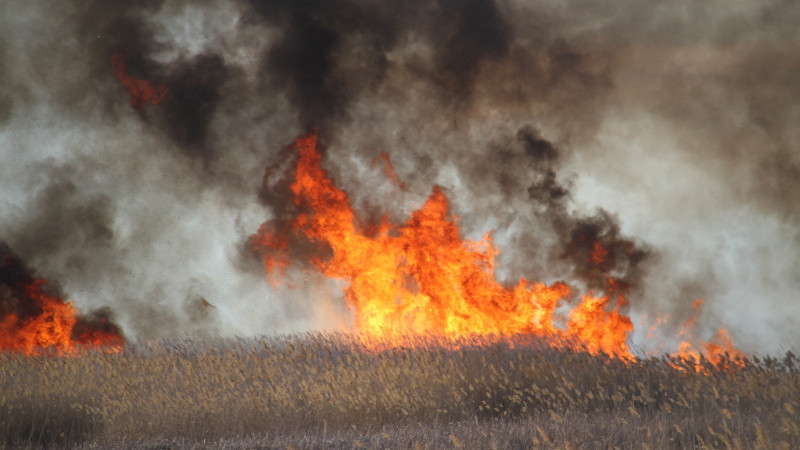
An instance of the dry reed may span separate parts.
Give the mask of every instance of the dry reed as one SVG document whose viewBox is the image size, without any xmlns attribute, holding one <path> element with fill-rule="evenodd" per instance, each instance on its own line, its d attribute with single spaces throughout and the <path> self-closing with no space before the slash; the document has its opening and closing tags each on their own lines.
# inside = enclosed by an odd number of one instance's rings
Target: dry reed
<svg viewBox="0 0 800 450">
<path fill-rule="evenodd" d="M 428 339 L 405 347 L 377 349 L 348 334 L 311 334 L 257 339 L 155 342 L 128 345 L 121 355 L 88 351 L 76 357 L 0 355 L 0 446 L 13 447 L 137 448 L 142 446 L 191 447 L 306 447 L 537 448 L 666 448 L 800 448 L 800 367 L 791 352 L 781 358 L 752 359 L 740 370 L 722 371 L 708 367 L 708 375 L 675 368 L 668 358 L 648 358 L 630 364 L 569 349 L 552 347 L 533 337 L 464 339 L 456 343 Z"/>
</svg>

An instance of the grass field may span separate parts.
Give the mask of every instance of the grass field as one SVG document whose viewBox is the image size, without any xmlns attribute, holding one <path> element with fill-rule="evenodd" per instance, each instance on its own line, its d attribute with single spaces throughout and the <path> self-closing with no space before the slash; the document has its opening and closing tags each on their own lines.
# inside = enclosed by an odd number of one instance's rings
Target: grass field
<svg viewBox="0 0 800 450">
<path fill-rule="evenodd" d="M 629 364 L 568 349 L 553 348 L 532 337 L 464 339 L 455 344 L 428 339 L 422 344 L 379 351 L 348 334 L 311 334 L 296 336 L 239 340 L 178 341 L 129 344 L 120 355 L 89 352 L 67 357 L 0 354 L 0 444 L 9 447 L 154 448 L 355 448 L 573 448 L 800 448 L 800 364 L 790 352 L 779 358 L 751 359 L 742 369 L 697 374 L 692 366 L 674 367 L 675 361 L 656 357 Z"/>
</svg>

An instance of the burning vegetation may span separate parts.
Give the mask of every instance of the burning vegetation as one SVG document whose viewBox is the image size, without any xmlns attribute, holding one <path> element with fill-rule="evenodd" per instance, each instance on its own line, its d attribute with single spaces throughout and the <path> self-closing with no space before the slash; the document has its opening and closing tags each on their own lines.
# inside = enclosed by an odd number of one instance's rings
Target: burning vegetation
<svg viewBox="0 0 800 450">
<path fill-rule="evenodd" d="M 648 8 L 617 8 L 483 0 L 426 3 L 343 0 L 296 2 L 246 0 L 193 4 L 179 1 L 99 4 L 70 0 L 58 11 L 13 0 L 2 16 L 14 30 L 0 44 L 0 133 L 24 157 L 3 172 L 4 212 L 1 237 L 30 262 L 76 290 L 106 297 L 130 336 L 167 337 L 208 333 L 252 335 L 315 329 L 320 312 L 313 299 L 298 308 L 295 295 L 265 290 L 253 275 L 262 269 L 241 246 L 268 213 L 275 218 L 250 239 L 265 265 L 270 282 L 286 284 L 283 273 L 296 263 L 342 282 L 355 329 L 376 340 L 414 332 L 448 336 L 528 333 L 568 340 L 592 353 L 634 360 L 633 327 L 644 314 L 667 314 L 684 322 L 691 299 L 704 298 L 719 312 L 757 292 L 778 311 L 791 308 L 794 274 L 770 269 L 792 267 L 797 254 L 787 245 L 794 224 L 796 179 L 791 124 L 798 52 L 788 43 L 798 27 L 770 19 L 792 16 L 796 6 L 752 6 L 715 15 L 689 1 L 680 8 L 657 8 L 657 20 L 643 20 Z M 740 356 L 730 337 L 749 352 L 776 350 L 796 331 L 787 315 L 766 313 L 752 328 L 738 316 L 707 343 L 721 323 L 702 319 L 668 332 L 684 358 L 717 360 L 722 353 Z M 282 169 L 296 160 L 279 146 L 316 125 L 337 158 L 323 171 L 313 137 L 300 138 L 296 169 L 284 187 L 253 201 L 253 184 L 263 166 Z M 417 210 L 404 215 L 392 207 L 384 221 L 370 219 L 381 206 L 370 184 L 352 180 L 369 164 L 392 182 L 396 198 L 418 198 Z M 725 245 L 747 240 L 762 230 L 752 291 L 735 284 L 739 263 L 723 269 L 707 253 L 726 248 L 739 259 L 751 249 Z M 768 219 L 729 230 L 740 193 L 765 209 L 741 214 Z M 731 206 L 718 216 L 694 193 L 707 191 L 705 182 L 716 183 L 714 202 Z M 53 329 L 88 331 L 57 318 L 81 315 L 49 310 Z M 29 297 L 54 295 L 43 280 L 27 288 Z M 697 215 L 704 217 L 684 240 L 679 229 Z M 215 306 L 212 313 L 193 314 L 198 299 Z M 664 177 L 663 162 L 675 162 L 675 172 Z M 8 323 L 22 328 L 18 313 L 7 314 Z M 357 174 L 338 177 L 351 160 Z M 694 241 L 717 239 L 700 252 Z M 783 262 L 772 256 L 776 247 L 787 251 Z M 777 27 L 778 41 L 760 27 Z M 609 193 L 609 211 L 598 208 Z M 763 74 L 750 73 L 760 67 L 775 67 Z M 32 304 L 70 304 L 37 300 Z"/>
<path fill-rule="evenodd" d="M 633 323 L 625 313 L 630 282 L 610 276 L 613 254 L 606 248 L 612 242 L 586 221 L 569 235 L 570 248 L 584 249 L 587 278 L 594 280 L 607 276 L 605 292 L 586 292 L 576 300 L 574 288 L 561 281 L 549 285 L 520 278 L 516 285 L 506 286 L 496 280 L 494 269 L 499 252 L 489 233 L 479 241 L 463 240 L 456 216 L 450 212 L 449 201 L 443 189 L 435 185 L 426 201 L 403 224 L 393 223 L 385 216 L 376 224 L 360 224 L 346 193 L 337 187 L 322 167 L 317 131 L 296 139 L 297 158 L 289 185 L 294 213 L 275 221 L 265 222 L 249 243 L 262 256 L 268 280 L 276 287 L 281 284 L 293 262 L 293 247 L 313 248 L 304 258 L 323 275 L 345 281 L 344 296 L 355 317 L 354 328 L 375 345 L 401 346 L 413 335 L 452 339 L 474 336 L 535 335 L 557 347 L 566 345 L 596 355 L 602 354 L 628 361 L 637 360 L 628 345 Z M 83 317 L 71 303 L 48 290 L 46 281 L 36 278 L 8 248 L 3 247 L 3 300 L 0 349 L 33 354 L 49 349 L 60 354 L 73 352 L 77 347 L 100 346 L 117 352 L 125 339 L 104 310 Z M 694 332 L 696 315 L 684 323 L 678 336 L 683 340 L 673 358 L 694 363 L 695 371 L 706 371 L 704 361 L 728 369 L 741 367 L 746 356 L 734 346 L 725 329 L 721 329 L 710 342 L 701 341 Z M 385 153 L 381 154 L 386 174 L 397 188 L 404 189 Z M 698 315 L 703 301 L 697 300 L 693 305 Z"/>
<path fill-rule="evenodd" d="M 430 448 L 800 448 L 800 366 L 793 352 L 800 339 L 796 294 L 800 289 L 800 161 L 797 150 L 800 95 L 800 1 L 706 2 L 433 0 L 428 2 L 354 0 L 90 1 L 3 0 L 0 10 L 0 319 L 0 447 L 161 448 L 165 447 Z"/>
<path fill-rule="evenodd" d="M 377 225 L 359 223 L 346 193 L 336 186 L 322 167 L 317 135 L 316 131 L 296 139 L 297 161 L 290 185 L 295 213 L 279 221 L 265 222 L 249 242 L 262 256 L 268 277 L 277 286 L 293 262 L 291 256 L 293 247 L 316 248 L 305 258 L 312 267 L 326 276 L 343 280 L 345 298 L 355 314 L 355 328 L 368 340 L 377 340 L 391 346 L 404 344 L 408 335 L 425 335 L 455 339 L 472 336 L 532 334 L 551 341 L 554 346 L 567 345 L 595 354 L 602 354 L 630 361 L 636 360 L 628 345 L 629 333 L 633 331 L 632 321 L 622 311 L 627 301 L 625 295 L 629 285 L 609 276 L 605 294 L 585 293 L 564 319 L 556 310 L 570 299 L 571 288 L 561 281 L 550 285 L 521 278 L 515 286 L 503 286 L 495 279 L 494 268 L 498 252 L 489 233 L 478 242 L 462 239 L 455 215 L 450 213 L 448 200 L 443 190 L 435 185 L 425 203 L 402 224 L 393 224 L 384 216 Z M 726 351 L 731 358 L 745 358 L 728 339 L 721 344 L 697 342 L 687 322 L 682 333 L 691 333 L 700 351 L 685 340 L 675 357 L 695 361 L 702 371 L 701 357 L 715 365 L 727 360 L 722 356 Z M 600 268 L 608 262 L 609 252 L 599 240 L 585 246 L 591 250 L 586 262 Z M 388 175 L 398 184 L 386 158 Z"/>
<path fill-rule="evenodd" d="M 124 341 L 121 331 L 111 320 L 107 311 L 97 311 L 87 316 L 81 314 L 71 302 L 66 301 L 51 290 L 45 280 L 34 277 L 32 271 L 4 244 L 0 243 L 0 351 L 19 352 L 28 355 L 53 352 L 59 355 L 74 353 L 79 348 L 96 347 L 112 352 L 120 351 Z"/>
<path fill-rule="evenodd" d="M 699 299 L 693 302 L 692 307 L 697 313 L 683 323 L 678 335 L 682 339 L 677 351 L 671 355 L 686 361 L 693 362 L 695 371 L 707 373 L 707 369 L 702 362 L 706 360 L 715 366 L 727 369 L 736 369 L 744 366 L 744 362 L 747 358 L 745 354 L 734 346 L 732 339 L 725 328 L 720 328 L 712 338 L 707 342 L 697 339 L 695 325 L 704 301 Z"/>
</svg>

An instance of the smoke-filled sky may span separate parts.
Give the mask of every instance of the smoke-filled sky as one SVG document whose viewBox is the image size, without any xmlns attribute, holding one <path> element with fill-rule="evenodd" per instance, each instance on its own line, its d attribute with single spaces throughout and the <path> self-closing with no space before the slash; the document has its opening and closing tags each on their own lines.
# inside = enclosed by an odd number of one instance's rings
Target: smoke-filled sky
<svg viewBox="0 0 800 450">
<path fill-rule="evenodd" d="M 697 330 L 707 340 L 720 325 L 726 327 L 737 346 L 748 352 L 780 352 L 799 347 L 800 306 L 800 4 L 792 1 L 583 1 L 396 0 L 58 1 L 4 0 L 0 12 L 0 240 L 84 311 L 107 306 L 129 338 L 269 334 L 339 326 L 347 320 L 338 285 L 313 278 L 296 289 L 273 290 L 266 282 L 260 260 L 247 247 L 247 239 L 266 219 L 280 219 L 290 201 L 280 181 L 293 162 L 292 140 L 316 126 L 325 145 L 324 166 L 349 195 L 364 222 L 385 214 L 400 222 L 426 199 L 435 183 L 444 188 L 466 237 L 477 239 L 493 229 L 502 279 L 564 280 L 580 290 L 597 289 L 609 275 L 631 284 L 629 313 L 637 326 L 633 346 L 659 348 L 646 337 L 649 322 L 667 314 L 666 336 L 694 313 L 690 303 L 699 297 L 706 301 Z M 113 55 L 123 55 L 126 75 L 167 91 L 160 103 L 135 105 L 111 63 Z M 609 262 L 600 269 L 584 264 L 596 240 L 609 249 Z M 380 153 L 388 154 L 406 191 L 385 177 Z"/>
</svg>

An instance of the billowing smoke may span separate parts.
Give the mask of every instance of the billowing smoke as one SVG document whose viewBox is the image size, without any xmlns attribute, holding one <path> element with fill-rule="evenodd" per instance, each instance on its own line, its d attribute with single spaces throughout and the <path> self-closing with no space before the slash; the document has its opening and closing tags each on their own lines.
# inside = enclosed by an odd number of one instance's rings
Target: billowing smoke
<svg viewBox="0 0 800 450">
<path fill-rule="evenodd" d="M 292 331 L 332 325 L 325 309 L 339 306 L 335 284 L 276 291 L 266 284 L 260 261 L 246 249 L 247 239 L 265 219 L 291 213 L 284 181 L 295 157 L 287 145 L 313 125 L 327 147 L 323 163 L 368 222 L 385 213 L 400 221 L 424 200 L 434 183 L 443 187 L 467 237 L 478 238 L 491 230 L 500 251 L 500 272 L 504 279 L 564 280 L 585 290 L 607 290 L 609 279 L 628 290 L 633 321 L 667 314 L 673 327 L 694 314 L 692 300 L 707 300 L 697 328 L 708 336 L 725 325 L 739 347 L 750 352 L 782 352 L 798 342 L 796 293 L 800 288 L 800 150 L 800 50 L 800 5 L 776 0 L 732 5 L 728 2 L 548 1 L 467 1 L 267 0 L 110 2 L 83 0 L 57 2 L 6 0 L 0 10 L 0 238 L 44 278 L 56 281 L 80 310 L 108 307 L 127 336 L 143 338 L 191 335 L 241 335 Z M 405 190 L 388 180 L 378 162 L 382 153 L 388 154 Z M 130 86 L 151 87 L 157 93 L 137 103 Z M 646 324 L 633 338 L 645 346 Z"/>
</svg>

